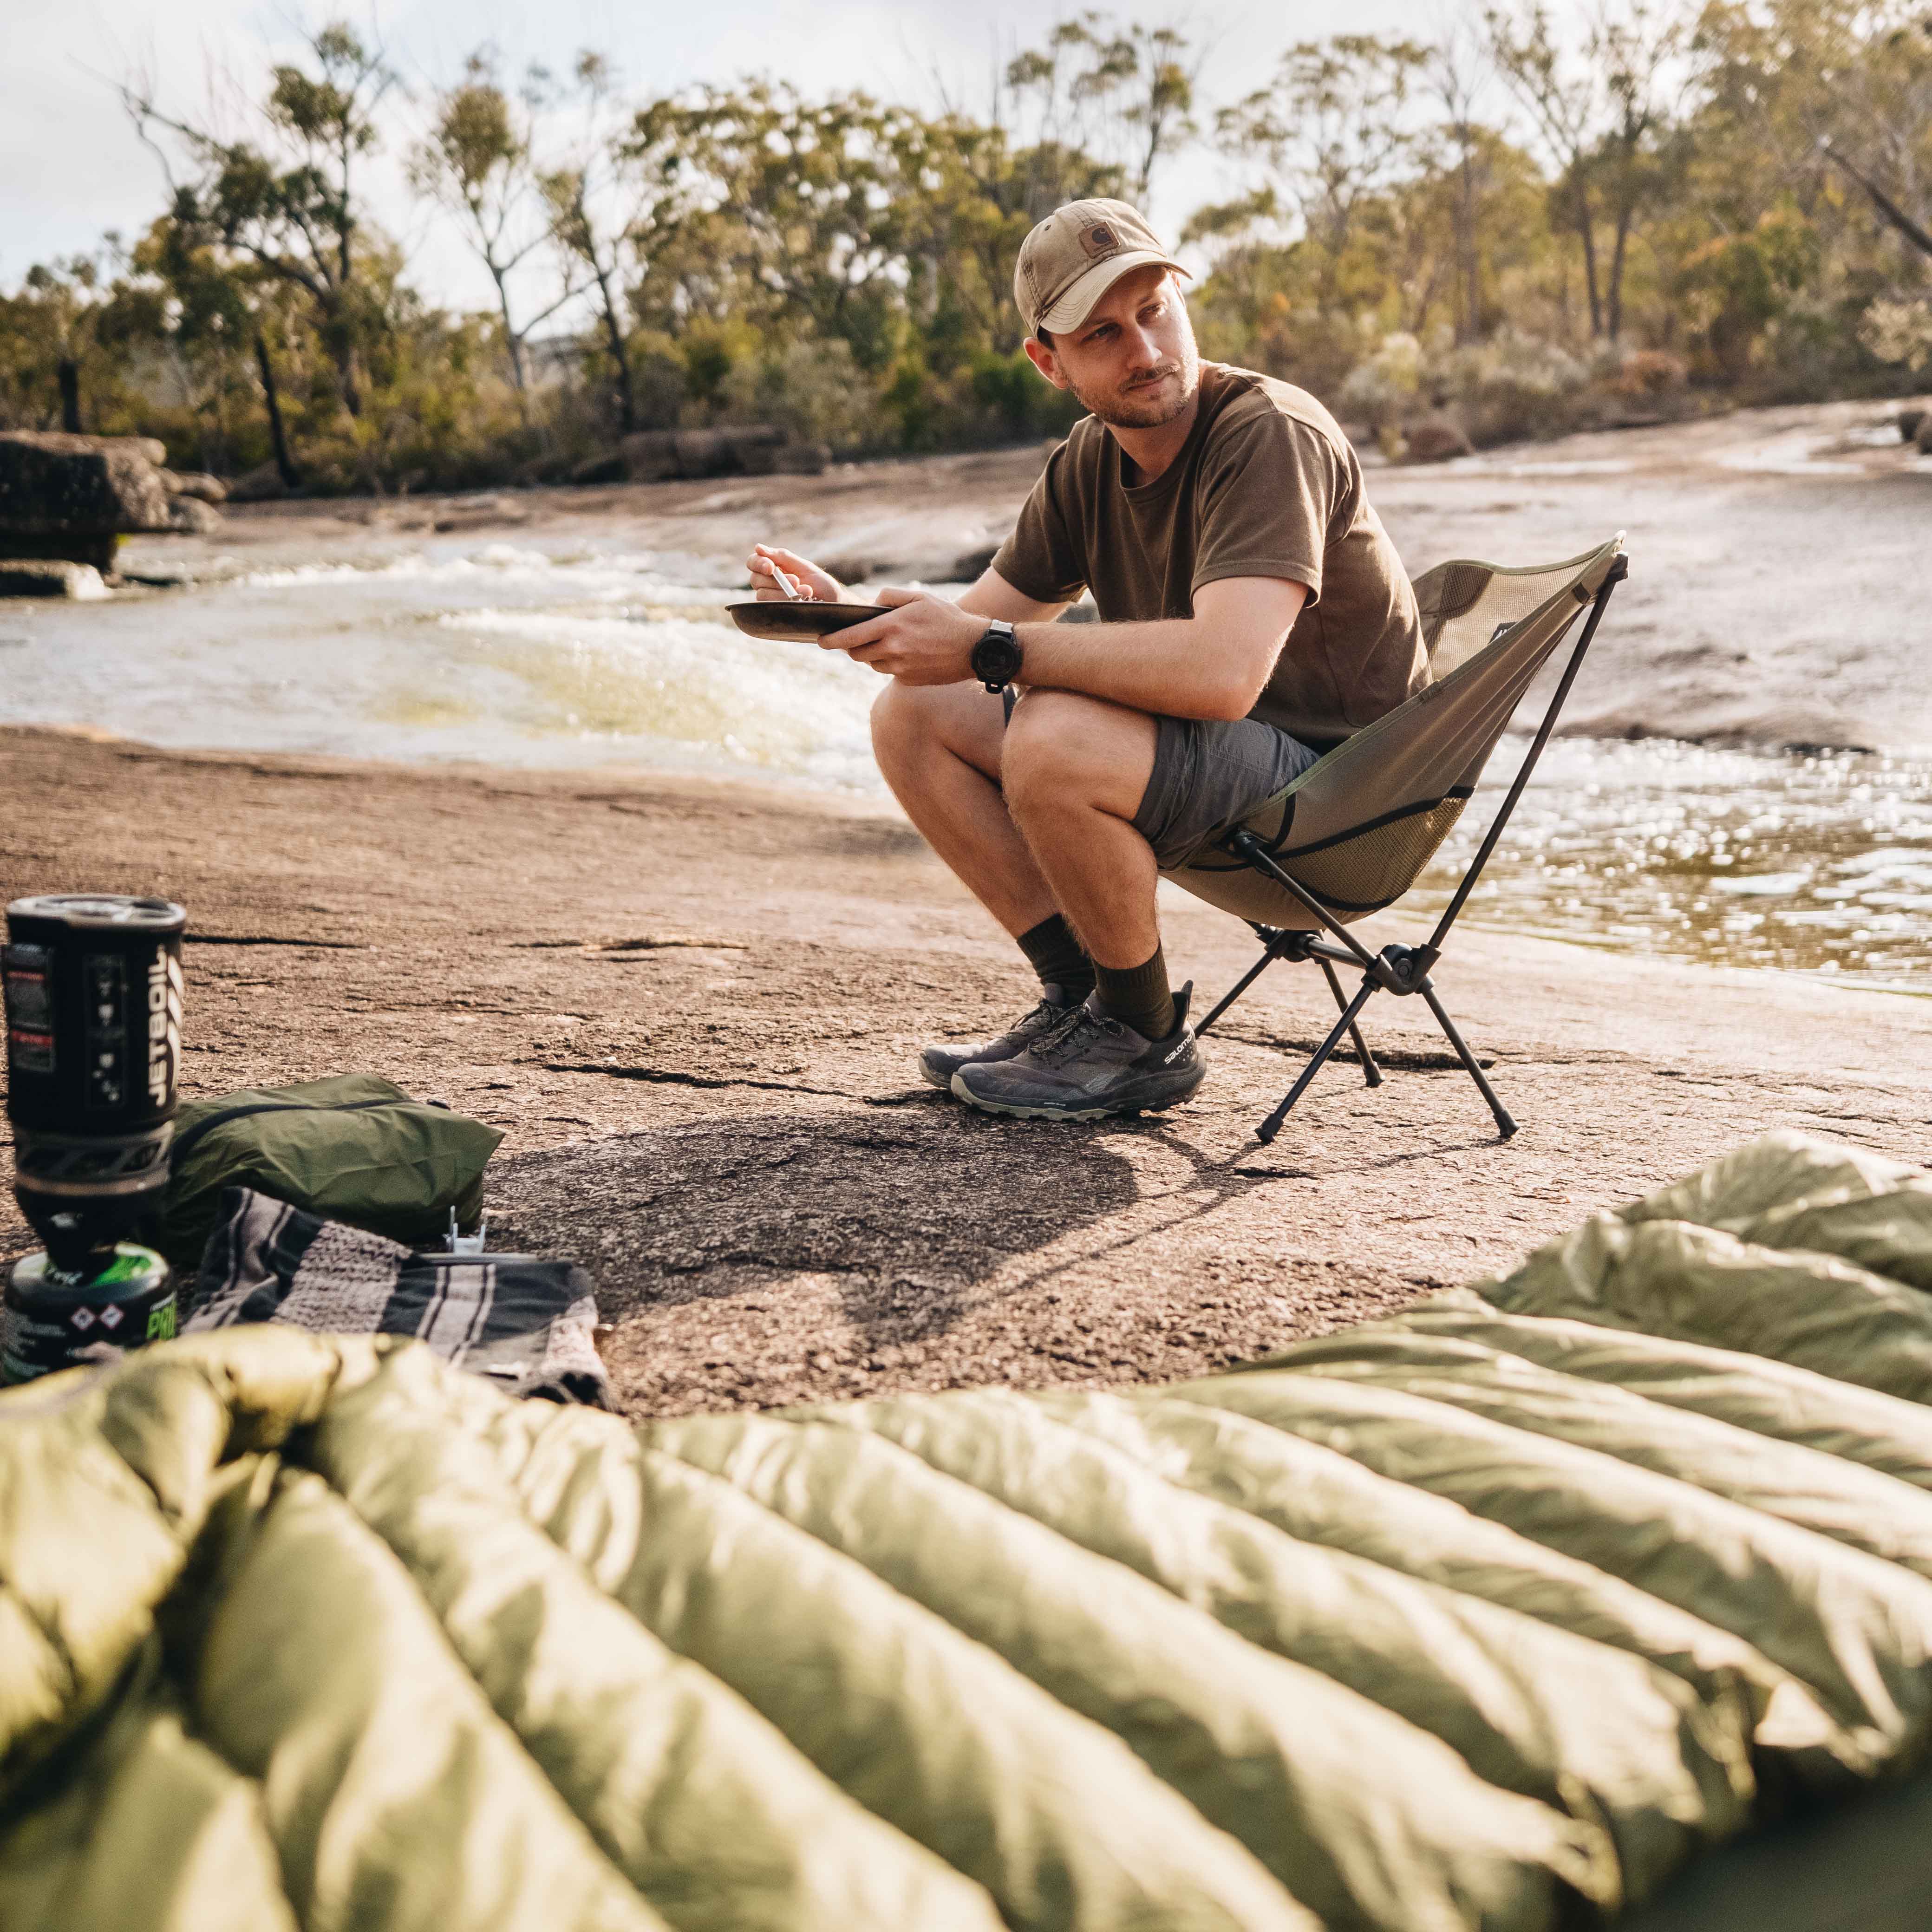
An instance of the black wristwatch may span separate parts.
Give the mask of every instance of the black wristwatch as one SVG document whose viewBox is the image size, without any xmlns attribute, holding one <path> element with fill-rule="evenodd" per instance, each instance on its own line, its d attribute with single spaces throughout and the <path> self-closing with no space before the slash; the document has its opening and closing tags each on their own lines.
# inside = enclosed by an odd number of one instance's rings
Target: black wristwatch
<svg viewBox="0 0 1932 1932">
<path fill-rule="evenodd" d="M 1014 680 L 1022 670 L 1023 655 L 1012 623 L 994 619 L 973 648 L 970 660 L 971 670 L 989 693 L 1001 693 Z"/>
</svg>

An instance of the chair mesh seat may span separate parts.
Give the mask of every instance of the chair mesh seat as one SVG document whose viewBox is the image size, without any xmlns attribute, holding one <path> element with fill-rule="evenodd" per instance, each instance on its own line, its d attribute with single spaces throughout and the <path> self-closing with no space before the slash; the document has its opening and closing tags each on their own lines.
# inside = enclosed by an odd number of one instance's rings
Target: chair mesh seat
<svg viewBox="0 0 1932 1932">
<path fill-rule="evenodd" d="M 1268 1143 L 1346 1034 L 1352 1038 L 1368 1085 L 1382 1078 L 1358 1021 L 1376 992 L 1423 998 L 1508 1138 L 1516 1128 L 1441 1000 L 1431 973 L 1546 744 L 1617 582 L 1625 574 L 1622 536 L 1560 564 L 1519 569 L 1461 560 L 1438 566 L 1414 582 L 1430 680 L 1402 704 L 1362 728 L 1240 819 L 1221 823 L 1165 874 L 1193 895 L 1250 922 L 1265 944 L 1261 958 L 1196 1026 L 1204 1035 L 1276 960 L 1313 962 L 1324 974 L 1341 1016 L 1278 1107 L 1256 1131 Z M 1347 926 L 1402 898 L 1456 825 L 1532 682 L 1586 610 L 1590 614 L 1509 789 L 1428 940 L 1420 946 L 1390 944 L 1372 955 Z M 1361 987 L 1351 998 L 1336 974 L 1337 965 L 1362 971 Z"/>
<path fill-rule="evenodd" d="M 1454 826 L 1534 676 L 1600 590 L 1621 554 L 1622 535 L 1594 550 L 1557 564 L 1520 570 L 1463 560 L 1438 566 L 1416 581 L 1431 680 L 1402 705 L 1357 732 L 1242 819 L 1216 826 L 1168 876 L 1192 894 L 1250 920 L 1298 931 L 1315 928 L 1309 912 L 1286 890 L 1227 851 L 1224 842 L 1237 830 L 1252 832 L 1281 868 L 1345 922 L 1388 907 L 1406 892 Z"/>
<path fill-rule="evenodd" d="M 1275 862 L 1342 920 L 1353 920 L 1385 908 L 1404 895 L 1456 825 L 1471 795 L 1466 790 L 1433 802 L 1423 802 L 1388 820 L 1339 837 L 1312 849 L 1288 844 L 1270 850 Z M 1199 857 L 1177 881 L 1199 898 L 1240 916 L 1264 923 L 1315 930 L 1304 910 L 1292 905 L 1279 886 L 1237 860 L 1215 852 Z"/>
<path fill-rule="evenodd" d="M 1358 915 L 1383 908 L 1406 892 L 1460 819 L 1470 794 L 1463 790 L 1428 806 L 1418 806 L 1388 821 L 1344 836 L 1318 848 L 1288 848 L 1276 858 L 1324 903 Z"/>
</svg>

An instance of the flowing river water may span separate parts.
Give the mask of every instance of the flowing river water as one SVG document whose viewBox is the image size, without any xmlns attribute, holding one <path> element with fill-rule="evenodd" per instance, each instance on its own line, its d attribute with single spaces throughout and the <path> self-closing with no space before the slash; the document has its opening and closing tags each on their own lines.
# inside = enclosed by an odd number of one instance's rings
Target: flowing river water
<svg viewBox="0 0 1932 1932">
<path fill-rule="evenodd" d="M 1870 409 L 1768 419 L 1755 437 L 1655 431 L 1370 477 L 1372 491 L 1412 567 L 1453 553 L 1543 561 L 1620 522 L 1630 528 L 1634 575 L 1468 916 L 1583 943 L 1932 994 L 1932 465 L 1888 456 Z M 131 588 L 97 603 L 0 605 L 0 720 L 90 726 L 160 744 L 550 766 L 610 766 L 702 772 L 876 793 L 866 718 L 878 680 L 836 652 L 743 638 L 724 614 L 741 582 L 728 544 L 649 547 L 613 531 L 603 528 L 338 536 L 308 546 L 292 521 L 271 546 L 133 546 L 125 567 L 165 572 L 174 588 Z M 1514 740 L 1418 895 L 1439 901 L 1486 826 Z M 1507 527 L 1511 544 L 1471 539 Z"/>
</svg>

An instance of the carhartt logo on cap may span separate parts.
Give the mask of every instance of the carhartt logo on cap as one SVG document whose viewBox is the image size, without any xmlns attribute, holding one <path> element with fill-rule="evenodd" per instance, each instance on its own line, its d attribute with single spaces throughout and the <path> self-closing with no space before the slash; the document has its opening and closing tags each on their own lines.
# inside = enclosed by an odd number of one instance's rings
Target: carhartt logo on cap
<svg viewBox="0 0 1932 1932">
<path fill-rule="evenodd" d="M 1090 258 L 1096 260 L 1118 250 L 1120 245 L 1112 228 L 1104 224 L 1096 224 L 1084 230 L 1081 238 L 1084 250 Z"/>
</svg>

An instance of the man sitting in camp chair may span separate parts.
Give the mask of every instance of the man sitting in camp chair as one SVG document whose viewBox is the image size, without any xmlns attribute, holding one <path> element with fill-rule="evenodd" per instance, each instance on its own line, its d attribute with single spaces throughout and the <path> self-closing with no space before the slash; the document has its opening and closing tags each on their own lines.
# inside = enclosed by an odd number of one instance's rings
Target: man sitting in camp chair
<svg viewBox="0 0 1932 1932">
<path fill-rule="evenodd" d="M 1254 373 L 1200 361 L 1174 264 L 1138 212 L 1118 200 L 1070 202 L 1036 226 L 1022 246 L 1014 284 L 1034 367 L 1090 411 L 1052 455 L 994 563 L 958 602 L 903 590 L 880 593 L 892 611 L 824 640 L 892 680 L 872 712 L 875 752 L 883 776 L 933 848 L 1017 941 L 1042 983 L 1039 1003 L 996 1040 L 923 1051 L 922 1076 L 987 1112 L 1081 1120 L 1172 1106 L 1198 1087 L 1205 1070 L 1186 1018 L 1190 987 L 1172 993 L 1156 916 L 1158 872 L 1289 782 L 1336 742 L 1404 701 L 1429 676 L 1417 604 L 1403 566 L 1367 500 L 1356 454 L 1329 412 L 1305 392 Z M 840 598 L 838 582 L 790 550 L 760 544 L 748 564 L 760 596 L 783 596 L 773 566 L 819 599 Z M 1093 592 L 1099 624 L 1052 622 L 1085 589 Z"/>
</svg>

